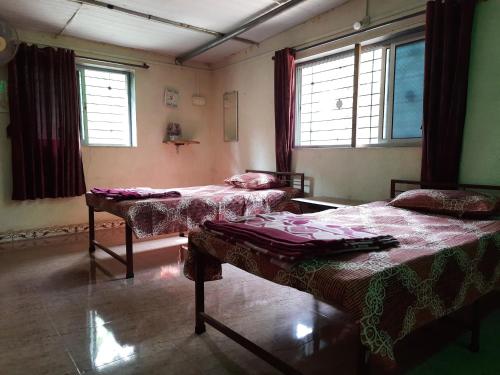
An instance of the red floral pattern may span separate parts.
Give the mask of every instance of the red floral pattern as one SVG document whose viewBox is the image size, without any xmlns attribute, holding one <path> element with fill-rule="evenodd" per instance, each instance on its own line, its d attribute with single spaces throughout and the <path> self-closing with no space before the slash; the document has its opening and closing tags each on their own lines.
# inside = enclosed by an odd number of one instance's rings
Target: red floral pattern
<svg viewBox="0 0 500 375">
<path fill-rule="evenodd" d="M 222 277 L 221 262 L 225 262 L 266 279 L 310 293 L 320 299 L 349 312 L 360 325 L 361 342 L 373 353 L 394 359 L 393 346 L 420 326 L 437 319 L 473 302 L 481 296 L 500 286 L 500 220 L 466 220 L 445 216 L 430 215 L 389 206 L 384 202 L 376 202 L 367 205 L 320 212 L 304 216 L 334 224 L 349 226 L 361 225 L 371 232 L 383 235 L 393 235 L 400 243 L 400 247 L 378 252 L 342 254 L 302 261 L 291 268 L 284 268 L 282 264 L 267 256 L 239 243 L 235 243 L 204 230 L 191 233 L 189 237 L 189 251 L 184 270 L 186 277 L 193 279 L 192 250 L 197 249 L 207 255 L 204 280 L 216 280 Z"/>
<path fill-rule="evenodd" d="M 389 204 L 395 207 L 411 209 L 434 213 L 438 213 L 461 217 L 479 218 L 486 217 L 494 213 L 496 208 L 497 202 L 496 198 L 479 193 L 470 191 L 456 190 L 415 189 L 407 191 L 402 193 L 392 200 Z"/>
<path fill-rule="evenodd" d="M 167 198 L 117 201 L 90 193 L 86 194 L 87 205 L 92 206 L 98 211 L 106 211 L 125 219 L 132 228 L 137 238 L 143 238 L 163 234 L 189 231 L 194 229 L 207 220 L 234 219 L 238 217 L 272 212 L 281 210 L 283 205 L 288 205 L 290 198 L 301 196 L 301 190 L 288 187 L 255 191 L 238 188 L 228 185 L 208 185 L 195 187 L 179 188 L 174 189 L 182 194 L 180 198 Z"/>
</svg>

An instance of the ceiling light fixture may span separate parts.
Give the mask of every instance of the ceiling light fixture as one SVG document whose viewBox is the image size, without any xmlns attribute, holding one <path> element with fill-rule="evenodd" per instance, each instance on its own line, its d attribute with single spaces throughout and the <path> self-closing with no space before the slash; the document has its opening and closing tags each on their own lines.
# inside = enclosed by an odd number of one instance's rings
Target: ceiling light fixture
<svg viewBox="0 0 500 375">
<path fill-rule="evenodd" d="M 354 22 L 353 27 L 354 30 L 358 31 L 370 25 L 370 18 L 369 16 L 365 16 L 362 20 Z"/>
</svg>

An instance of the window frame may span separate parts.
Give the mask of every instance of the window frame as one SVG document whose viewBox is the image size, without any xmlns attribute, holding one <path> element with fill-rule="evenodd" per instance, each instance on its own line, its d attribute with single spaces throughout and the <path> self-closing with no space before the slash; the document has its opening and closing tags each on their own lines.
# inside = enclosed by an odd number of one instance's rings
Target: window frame
<svg viewBox="0 0 500 375">
<path fill-rule="evenodd" d="M 135 71 L 131 70 L 122 69 L 106 66 L 101 66 L 82 64 L 77 64 L 76 69 L 79 88 L 79 97 L 81 116 L 81 122 L 80 137 L 82 146 L 91 147 L 107 147 L 130 148 L 137 147 L 136 113 L 135 108 Z M 127 88 L 129 127 L 129 136 L 127 144 L 98 144 L 89 142 L 88 133 L 87 113 L 86 108 L 86 88 L 84 74 L 84 70 L 92 70 L 116 73 L 120 73 L 126 76 L 127 84 Z"/>
<path fill-rule="evenodd" d="M 330 53 L 324 56 L 308 59 L 307 60 L 296 64 L 295 71 L 295 108 L 295 126 L 294 143 L 293 148 L 352 148 L 352 141 L 343 145 L 298 145 L 297 141 L 300 136 L 301 130 L 301 124 L 296 121 L 301 118 L 301 99 L 302 77 L 303 76 L 298 74 L 298 70 L 304 65 L 313 64 L 317 62 L 329 60 L 336 55 L 349 55 L 351 50 L 355 58 L 355 45 L 344 48 L 336 49 L 334 53 Z M 357 91 L 356 90 L 353 86 L 353 91 Z"/>
<path fill-rule="evenodd" d="M 425 33 L 419 30 L 415 30 L 400 36 L 390 37 L 380 42 L 364 44 L 361 42 L 351 46 L 341 48 L 331 51 L 332 52 L 317 58 L 309 58 L 296 64 L 296 82 L 295 99 L 296 115 L 294 147 L 298 149 L 307 148 L 359 148 L 382 147 L 419 147 L 422 143 L 422 137 L 414 138 L 392 138 L 393 115 L 394 85 L 395 71 L 394 66 L 397 46 L 411 43 L 416 41 L 425 40 Z M 378 129 L 378 139 L 377 143 L 358 144 L 357 139 L 352 139 L 351 144 L 341 145 L 302 145 L 297 143 L 300 141 L 301 117 L 301 74 L 299 74 L 299 68 L 303 65 L 328 59 L 337 54 L 345 53 L 345 51 L 353 50 L 356 58 L 356 45 L 360 45 L 359 57 L 363 53 L 363 49 L 378 45 L 382 48 L 382 52 L 380 88 L 379 122 Z M 353 120 L 353 128 L 356 127 L 356 131 L 353 135 L 357 133 L 357 118 Z M 358 94 L 359 85 L 354 91 L 354 95 Z M 356 77 L 353 77 L 353 81 L 357 81 Z M 390 113 L 390 116 L 385 116 L 386 113 Z"/>
<path fill-rule="evenodd" d="M 391 43 L 384 47 L 383 59 L 383 70 L 381 82 L 384 82 L 384 93 L 381 97 L 381 115 L 379 119 L 379 138 L 377 144 L 369 145 L 365 146 L 417 146 L 422 144 L 422 136 L 409 138 L 393 138 L 393 118 L 395 67 L 396 49 L 398 46 L 408 44 L 419 41 L 426 41 L 421 32 L 413 35 L 402 38 L 398 38 L 391 41 Z M 387 59 L 387 50 L 389 50 L 389 72 L 387 72 L 387 64 L 385 60 Z M 385 116 L 386 112 L 391 115 Z"/>
</svg>

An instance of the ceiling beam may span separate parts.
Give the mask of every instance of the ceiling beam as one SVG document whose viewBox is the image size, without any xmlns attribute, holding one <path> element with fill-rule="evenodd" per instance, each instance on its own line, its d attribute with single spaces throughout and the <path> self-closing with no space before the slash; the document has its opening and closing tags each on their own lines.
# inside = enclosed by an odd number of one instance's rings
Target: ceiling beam
<svg viewBox="0 0 500 375">
<path fill-rule="evenodd" d="M 185 23 L 172 20 L 148 14 L 118 6 L 104 2 L 95 0 L 67 0 L 69 1 L 81 4 L 89 5 L 119 12 L 156 22 L 170 25 L 176 27 L 207 34 L 218 37 L 222 37 L 226 35 L 226 34 L 205 28 L 192 25 Z M 233 38 L 238 41 L 249 44 L 257 45 L 258 43 L 251 40 L 246 39 L 242 38 Z"/>
<path fill-rule="evenodd" d="M 297 5 L 306 0 L 282 0 L 278 5 L 266 10 L 259 14 L 251 18 L 251 19 L 222 36 L 218 37 L 218 38 L 192 50 L 179 56 L 175 60 L 177 64 L 181 64 L 186 61 L 207 51 L 231 39 L 233 39 L 239 35 L 268 20 L 280 13 Z"/>
</svg>

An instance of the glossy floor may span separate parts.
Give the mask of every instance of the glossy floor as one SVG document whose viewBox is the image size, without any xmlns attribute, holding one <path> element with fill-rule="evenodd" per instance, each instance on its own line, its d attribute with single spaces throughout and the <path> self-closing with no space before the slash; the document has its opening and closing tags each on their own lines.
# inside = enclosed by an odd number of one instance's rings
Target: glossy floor
<svg viewBox="0 0 500 375">
<path fill-rule="evenodd" d="M 99 250 L 96 254 L 96 263 L 87 254 L 87 238 L 84 233 L 69 236 L 0 245 L 0 373 L 6 374 L 276 374 L 275 370 L 238 345 L 209 327 L 201 337 L 194 334 L 194 284 L 182 275 L 182 252 L 179 246 L 187 240 L 177 237 L 161 238 L 135 244 L 135 279 L 125 280 L 123 266 Z M 357 329 L 345 315 L 329 306 L 316 301 L 309 295 L 259 279 L 225 264 L 223 280 L 206 284 L 206 299 L 207 311 L 307 374 L 326 373 L 355 374 L 357 355 Z M 123 230 L 97 231 L 98 239 L 123 253 Z M 380 363 L 374 372 L 395 372 L 395 368 Z"/>
</svg>

